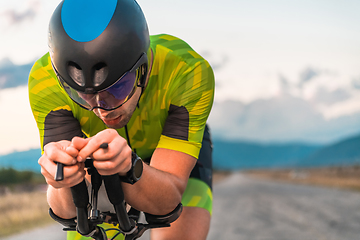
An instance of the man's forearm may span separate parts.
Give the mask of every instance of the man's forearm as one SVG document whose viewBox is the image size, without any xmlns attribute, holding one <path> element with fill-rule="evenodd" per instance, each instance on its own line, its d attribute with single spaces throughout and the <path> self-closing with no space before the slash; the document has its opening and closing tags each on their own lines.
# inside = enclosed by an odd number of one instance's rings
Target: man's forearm
<svg viewBox="0 0 360 240">
<path fill-rule="evenodd" d="M 140 180 L 133 185 L 128 184 L 126 183 L 122 184 L 124 192 L 125 197 L 127 202 L 138 210 L 157 215 L 163 215 L 168 213 L 175 209 L 176 206 L 180 203 L 182 195 L 184 190 L 183 186 L 187 184 L 182 183 L 181 179 L 169 173 L 165 172 L 144 164 L 143 174 Z"/>
<path fill-rule="evenodd" d="M 76 217 L 76 210 L 72 197 L 71 192 L 69 188 L 66 188 L 56 189 L 51 186 L 48 187 L 47 196 L 47 200 L 49 205 L 52 209 L 55 214 L 60 217 L 66 219 L 70 219 L 74 217 Z"/>
</svg>

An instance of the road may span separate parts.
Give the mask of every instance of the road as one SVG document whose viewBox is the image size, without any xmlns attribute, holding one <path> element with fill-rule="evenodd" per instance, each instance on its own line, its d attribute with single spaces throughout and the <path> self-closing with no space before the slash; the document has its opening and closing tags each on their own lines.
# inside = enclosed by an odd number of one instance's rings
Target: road
<svg viewBox="0 0 360 240">
<path fill-rule="evenodd" d="M 215 186 L 214 191 L 214 199 L 213 218 L 208 240 L 222 239 L 233 240 L 338 240 L 353 240 L 360 239 L 360 193 L 334 189 L 309 186 L 279 183 L 263 180 L 253 179 L 238 173 Z"/>
<path fill-rule="evenodd" d="M 217 240 L 221 239 L 234 240 L 338 240 L 353 240 L 360 239 L 360 193 L 349 191 L 326 188 L 272 182 L 264 180 L 254 179 L 240 173 L 236 173 L 214 186 L 214 198 L 213 217 L 208 240 Z M 51 236 L 51 240 L 61 240 L 65 239 L 60 226 L 56 224 L 45 229 L 32 231 L 24 235 L 19 235 L 7 238 L 2 240 L 33 240 L 50 239 L 43 236 Z M 149 239 L 147 235 L 142 238 L 142 240 Z"/>
</svg>

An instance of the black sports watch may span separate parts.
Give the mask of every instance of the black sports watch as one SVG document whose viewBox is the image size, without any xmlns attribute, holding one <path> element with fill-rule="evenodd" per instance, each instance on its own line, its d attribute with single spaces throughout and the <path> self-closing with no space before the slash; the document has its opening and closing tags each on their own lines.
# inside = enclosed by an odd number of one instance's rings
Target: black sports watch
<svg viewBox="0 0 360 240">
<path fill-rule="evenodd" d="M 131 169 L 127 172 L 125 176 L 120 176 L 121 181 L 126 183 L 133 184 L 140 180 L 143 170 L 143 163 L 141 158 L 134 152 L 132 152 L 132 164 Z"/>
</svg>

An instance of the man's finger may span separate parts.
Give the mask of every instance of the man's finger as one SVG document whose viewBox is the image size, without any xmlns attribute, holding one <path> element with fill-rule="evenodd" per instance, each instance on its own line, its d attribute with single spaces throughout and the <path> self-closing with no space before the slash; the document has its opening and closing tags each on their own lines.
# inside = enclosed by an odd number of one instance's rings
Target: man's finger
<svg viewBox="0 0 360 240">
<path fill-rule="evenodd" d="M 85 147 L 91 138 L 86 138 L 86 139 L 78 137 L 74 137 L 71 142 L 71 146 L 78 150 L 79 151 Z"/>
</svg>

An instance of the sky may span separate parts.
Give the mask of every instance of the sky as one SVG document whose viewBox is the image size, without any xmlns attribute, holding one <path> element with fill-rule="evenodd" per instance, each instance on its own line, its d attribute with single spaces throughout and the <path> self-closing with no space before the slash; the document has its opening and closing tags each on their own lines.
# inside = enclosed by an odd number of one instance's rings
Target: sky
<svg viewBox="0 0 360 240">
<path fill-rule="evenodd" d="M 337 105 L 316 105 L 325 117 L 330 119 L 360 111 L 360 102 L 352 87 L 360 85 L 360 14 L 360 1 L 350 0 L 345 1 L 333 0 L 254 0 L 250 1 L 236 0 L 209 1 L 201 0 L 172 1 L 168 0 L 139 0 L 148 22 L 150 34 L 167 33 L 182 38 L 211 63 L 213 67 L 216 79 L 215 102 L 238 101 L 249 103 L 261 99 L 268 99 L 283 94 L 285 90 L 295 96 L 311 100 L 317 97 L 321 88 L 324 94 L 343 89 L 353 93 L 354 97 Z M 50 17 L 59 2 L 54 0 L 24 0 L 10 1 L 0 0 L 0 59 L 9 58 L 14 64 L 26 64 L 35 60 L 47 52 L 47 30 Z M 15 116 L 15 118 L 2 118 L 0 131 L 2 132 L 0 154 L 16 149 L 20 150 L 38 146 L 36 130 L 34 123 L 30 123 L 31 113 L 27 102 L 26 87 L 0 91 L 0 109 L 8 115 Z M 16 126 L 21 125 L 23 130 L 19 134 L 23 136 L 21 141 L 28 143 L 14 145 L 10 139 L 13 128 L 7 126 L 12 125 Z M 16 99 L 18 103 L 16 110 L 9 109 L 8 104 Z M 308 81 L 316 77 L 316 81 Z M 4 135 L 5 130 L 8 134 Z"/>
<path fill-rule="evenodd" d="M 341 84 L 347 84 L 351 78 L 360 77 L 358 66 L 360 58 L 360 17 L 357 13 L 360 9 L 360 2 L 352 0 L 343 1 L 325 0 L 295 0 L 291 1 L 279 0 L 255 0 L 251 1 L 233 0 L 214 1 L 196 0 L 172 1 L 166 0 L 138 1 L 146 16 L 151 34 L 164 33 L 172 34 L 186 40 L 192 47 L 209 60 L 212 65 L 216 67 L 215 72 L 219 85 L 216 97 L 220 100 L 231 98 L 249 102 L 259 97 L 265 98 L 274 94 L 279 90 L 279 75 L 283 75 L 294 82 L 299 81 L 298 76 L 305 69 L 309 67 L 320 69 L 330 69 L 343 77 Z M 47 51 L 47 32 L 48 22 L 52 13 L 59 1 L 49 0 L 26 0 L 10 1 L 0 0 L 0 30 L 1 34 L 0 59 L 8 57 L 16 63 L 27 63 L 39 57 Z M 226 85 L 221 83 L 226 80 Z"/>
</svg>

